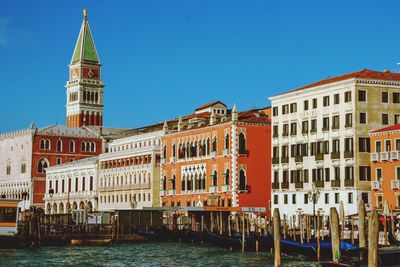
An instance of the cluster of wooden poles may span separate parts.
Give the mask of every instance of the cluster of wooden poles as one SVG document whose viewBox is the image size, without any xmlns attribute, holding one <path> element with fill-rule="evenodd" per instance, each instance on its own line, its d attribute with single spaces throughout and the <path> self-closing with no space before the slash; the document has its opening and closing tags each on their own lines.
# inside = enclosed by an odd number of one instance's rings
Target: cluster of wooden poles
<svg viewBox="0 0 400 267">
<path fill-rule="evenodd" d="M 377 210 L 373 209 L 368 218 L 368 266 L 378 266 L 378 252 L 379 230 L 379 216 Z M 329 218 L 330 222 L 330 233 L 332 245 L 332 257 L 333 261 L 338 262 L 340 259 L 340 239 L 343 239 L 343 228 L 341 232 L 339 226 L 339 215 L 336 208 L 332 207 L 330 210 L 330 214 Z M 274 247 L 275 266 L 277 267 L 281 266 L 281 237 L 283 232 L 284 239 L 286 237 L 286 220 L 283 220 L 283 225 L 281 228 L 281 219 L 279 209 L 276 208 L 273 213 L 273 225 Z M 361 199 L 359 203 L 358 225 L 359 239 L 360 257 L 363 257 L 362 249 L 366 247 L 366 212 L 364 203 Z M 320 235 L 320 222 L 318 214 L 316 237 L 318 249 L 318 256 L 320 249 L 320 239 L 324 239 L 324 235 Z M 310 223 L 307 218 L 305 224 L 307 226 L 306 237 L 309 241 L 310 231 L 309 227 Z M 303 239 L 303 234 L 304 232 L 302 228 L 303 223 L 300 223 L 300 238 Z M 295 239 L 295 228 L 293 226 L 291 234 Z M 343 226 L 344 226 L 344 216 L 341 216 Z M 352 233 L 352 240 L 354 243 L 354 238 Z"/>
</svg>

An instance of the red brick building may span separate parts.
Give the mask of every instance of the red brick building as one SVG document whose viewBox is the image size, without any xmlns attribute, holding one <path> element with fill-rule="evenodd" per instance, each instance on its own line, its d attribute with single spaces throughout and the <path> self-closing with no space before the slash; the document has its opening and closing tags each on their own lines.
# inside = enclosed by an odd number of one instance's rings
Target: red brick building
<svg viewBox="0 0 400 267">
<path fill-rule="evenodd" d="M 97 155 L 102 153 L 102 139 L 98 136 L 82 128 L 70 128 L 60 125 L 56 125 L 37 129 L 33 137 L 32 150 L 32 165 L 31 174 L 33 185 L 33 205 L 38 206 L 44 205 L 45 183 L 46 176 L 45 169 L 50 166 L 57 165 Z"/>
<path fill-rule="evenodd" d="M 235 107 L 231 110 L 227 109 L 226 105 L 218 101 L 199 107 L 195 113 L 184 117 L 178 121 L 177 128 L 170 128 L 166 122 L 164 126 L 165 134 L 162 138 L 162 156 L 161 187 L 162 205 L 168 207 L 240 207 L 269 207 L 271 185 L 271 134 L 269 109 L 258 109 L 241 112 L 237 112 Z"/>
</svg>

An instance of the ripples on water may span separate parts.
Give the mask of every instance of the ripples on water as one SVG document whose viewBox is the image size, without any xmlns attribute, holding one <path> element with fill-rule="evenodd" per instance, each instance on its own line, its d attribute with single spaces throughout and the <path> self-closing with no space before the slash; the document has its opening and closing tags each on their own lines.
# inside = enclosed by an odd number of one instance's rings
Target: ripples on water
<svg viewBox="0 0 400 267">
<path fill-rule="evenodd" d="M 175 266 L 179 267 L 184 266 L 273 266 L 274 260 L 272 255 L 268 253 L 252 253 L 230 252 L 213 246 L 196 244 L 178 243 L 143 243 L 141 244 L 127 244 L 104 246 L 84 246 L 44 247 L 37 250 L 12 249 L 6 250 L 0 250 L 0 266 L 108 266 Z M 306 267 L 318 266 L 318 264 L 307 261 L 303 258 L 282 256 L 282 266 L 308 266 Z"/>
</svg>

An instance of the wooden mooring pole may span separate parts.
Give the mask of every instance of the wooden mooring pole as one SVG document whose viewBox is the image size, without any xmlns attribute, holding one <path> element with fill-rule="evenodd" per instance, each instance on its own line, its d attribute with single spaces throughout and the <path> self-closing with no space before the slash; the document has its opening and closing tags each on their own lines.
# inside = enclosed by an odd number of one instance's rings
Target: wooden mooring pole
<svg viewBox="0 0 400 267">
<path fill-rule="evenodd" d="M 378 251 L 379 229 L 379 220 L 377 210 L 373 209 L 370 216 L 369 221 L 368 230 L 369 228 L 368 241 L 368 266 L 370 267 L 374 267 L 378 266 Z"/>
<path fill-rule="evenodd" d="M 359 209 L 358 207 L 359 212 L 358 219 L 358 234 L 359 240 L 360 256 L 360 260 L 362 263 L 364 259 L 364 255 L 363 250 L 364 249 L 366 245 L 365 228 L 366 211 L 364 201 L 361 199 L 360 198 L 359 205 Z"/>
<path fill-rule="evenodd" d="M 245 215 L 243 212 L 242 217 L 242 253 L 246 252 L 245 251 Z"/>
<path fill-rule="evenodd" d="M 332 251 L 332 255 L 333 261 L 338 262 L 340 259 L 340 246 L 339 227 L 339 220 L 337 211 L 335 207 L 331 207 L 330 212 L 330 217 L 331 233 Z"/>
<path fill-rule="evenodd" d="M 281 233 L 280 220 L 280 216 L 279 209 L 275 207 L 274 212 L 273 218 L 274 222 L 274 266 L 276 267 L 280 267 L 281 265 Z"/>
<path fill-rule="evenodd" d="M 317 241 L 317 261 L 320 261 L 320 212 L 318 209 L 317 214 L 317 237 L 316 235 Z"/>
</svg>

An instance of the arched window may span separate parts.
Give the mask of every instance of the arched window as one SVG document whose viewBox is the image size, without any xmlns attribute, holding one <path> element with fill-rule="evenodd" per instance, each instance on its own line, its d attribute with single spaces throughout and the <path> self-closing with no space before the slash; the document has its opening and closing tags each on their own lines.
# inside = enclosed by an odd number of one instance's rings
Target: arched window
<svg viewBox="0 0 400 267">
<path fill-rule="evenodd" d="M 213 139 L 212 146 L 212 150 L 214 153 L 217 149 L 217 138 L 215 137 Z"/>
<path fill-rule="evenodd" d="M 185 176 L 183 176 L 181 182 L 181 191 L 185 191 L 186 190 L 185 183 Z"/>
<path fill-rule="evenodd" d="M 47 159 L 45 158 L 41 158 L 43 159 L 40 159 L 38 163 L 38 167 L 37 169 L 38 173 L 45 173 L 47 167 L 48 169 L 49 165 L 49 164 Z"/>
<path fill-rule="evenodd" d="M 217 186 L 217 172 L 215 169 L 214 172 L 212 176 L 213 181 L 212 185 L 213 183 L 213 186 Z"/>
<path fill-rule="evenodd" d="M 6 167 L 6 175 L 10 175 L 11 173 L 11 166 L 9 162 Z"/>
<path fill-rule="evenodd" d="M 84 152 L 86 151 L 86 143 L 85 142 L 81 142 L 81 151 Z"/>
<path fill-rule="evenodd" d="M 246 190 L 246 175 L 244 170 L 242 168 L 239 173 L 239 190 Z"/>
<path fill-rule="evenodd" d="M 43 150 L 45 149 L 45 140 L 43 139 L 41 140 L 40 141 L 40 149 Z"/>
<path fill-rule="evenodd" d="M 240 133 L 239 136 L 239 154 L 246 154 L 246 142 L 245 135 L 242 133 Z"/>
<path fill-rule="evenodd" d="M 75 151 L 75 143 L 72 139 L 69 143 L 69 152 L 74 153 Z"/>
<path fill-rule="evenodd" d="M 229 136 L 230 135 L 226 134 L 225 139 L 225 149 L 229 149 Z"/>
<path fill-rule="evenodd" d="M 226 169 L 225 176 L 225 185 L 229 185 L 230 184 L 229 181 L 230 177 L 230 173 L 229 169 Z"/>
<path fill-rule="evenodd" d="M 57 142 L 57 152 L 62 152 L 62 142 L 63 141 L 59 140 Z"/>
<path fill-rule="evenodd" d="M 50 150 L 50 140 L 46 139 L 48 140 L 45 140 L 45 150 Z"/>
<path fill-rule="evenodd" d="M 23 162 L 21 164 L 21 173 L 25 173 L 26 171 L 26 164 L 27 163 Z"/>
<path fill-rule="evenodd" d="M 89 152 L 91 151 L 91 146 L 90 142 L 87 142 L 85 143 L 86 147 L 86 151 Z"/>
<path fill-rule="evenodd" d="M 96 144 L 93 142 L 91 142 L 90 145 L 90 150 L 91 152 L 95 152 L 96 150 Z"/>
<path fill-rule="evenodd" d="M 173 144 L 172 149 L 172 157 L 175 157 L 175 154 L 176 146 L 177 145 Z"/>
<path fill-rule="evenodd" d="M 210 153 L 210 139 L 208 138 L 206 142 L 206 154 L 209 155 Z"/>
<path fill-rule="evenodd" d="M 166 159 L 166 145 L 164 145 L 163 150 L 163 158 Z"/>
<path fill-rule="evenodd" d="M 166 186 L 167 179 L 165 175 L 164 178 L 162 182 L 163 182 L 163 184 L 162 189 L 165 190 L 166 190 L 167 187 Z"/>
<path fill-rule="evenodd" d="M 177 176 L 173 175 L 171 183 L 171 187 L 173 187 L 171 189 L 175 190 L 176 188 L 176 177 Z"/>
</svg>

